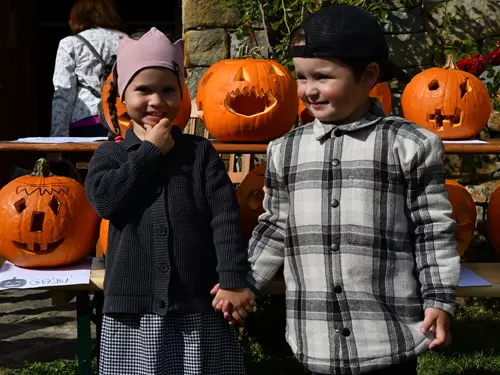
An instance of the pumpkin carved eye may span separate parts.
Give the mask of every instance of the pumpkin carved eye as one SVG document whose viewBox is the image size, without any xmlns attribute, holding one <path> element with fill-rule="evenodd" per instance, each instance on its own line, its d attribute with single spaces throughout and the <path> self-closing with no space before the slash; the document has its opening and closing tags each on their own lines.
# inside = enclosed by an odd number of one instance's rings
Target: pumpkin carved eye
<svg viewBox="0 0 500 375">
<path fill-rule="evenodd" d="M 49 204 L 49 206 L 56 216 L 58 214 L 62 204 L 58 198 L 54 196 L 50 201 Z"/>
<path fill-rule="evenodd" d="M 460 98 L 462 99 L 468 92 L 472 91 L 472 88 L 469 82 L 469 78 L 465 78 L 464 82 L 459 85 L 461 95 Z"/>
<path fill-rule="evenodd" d="M 274 75 L 284 76 L 285 74 L 277 67 L 273 65 L 270 66 L 269 74 L 271 75 L 276 74 Z"/>
<path fill-rule="evenodd" d="M 247 70 L 243 67 L 241 67 L 237 72 L 233 80 L 235 82 L 242 81 L 246 82 L 250 82 L 250 76 Z"/>
<path fill-rule="evenodd" d="M 22 198 L 20 199 L 14 203 L 14 206 L 18 214 L 22 213 L 25 209 L 26 207 L 26 202 L 25 198 Z"/>
<path fill-rule="evenodd" d="M 428 87 L 430 91 L 434 91 L 439 89 L 439 82 L 437 80 L 433 80 L 429 82 Z"/>
</svg>

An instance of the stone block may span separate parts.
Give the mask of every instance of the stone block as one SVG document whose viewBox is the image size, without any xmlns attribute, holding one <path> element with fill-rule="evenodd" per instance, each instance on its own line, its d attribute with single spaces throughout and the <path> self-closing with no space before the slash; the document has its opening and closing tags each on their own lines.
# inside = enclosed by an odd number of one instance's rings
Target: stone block
<svg viewBox="0 0 500 375">
<path fill-rule="evenodd" d="M 413 34 L 406 34 L 386 35 L 386 39 L 388 44 L 391 58 L 397 65 L 403 68 L 415 66 L 432 65 L 432 55 L 431 51 L 432 41 L 426 33 L 415 33 Z"/>
<path fill-rule="evenodd" d="M 387 18 L 382 22 L 386 33 L 395 34 L 416 33 L 420 33 L 424 31 L 424 21 L 422 13 L 420 8 L 407 9 L 409 10 L 404 9 L 396 10 L 387 12 Z"/>
<path fill-rule="evenodd" d="M 185 43 L 185 63 L 186 67 L 203 66 L 209 66 L 220 60 L 229 58 L 229 36 L 226 30 L 222 29 L 208 29 L 200 31 L 196 30 L 186 31 L 184 35 Z"/>
<path fill-rule="evenodd" d="M 250 50 L 254 48 L 258 54 L 254 57 L 261 58 L 269 58 L 269 50 L 268 48 L 266 34 L 264 30 L 254 30 L 254 36 L 243 39 L 238 39 L 233 31 L 230 35 L 230 54 L 231 58 L 235 58 L 239 57 L 240 50 L 243 49 L 244 51 L 244 46 L 247 46 L 247 49 Z"/>
<path fill-rule="evenodd" d="M 238 11 L 233 8 L 229 8 L 220 4 L 221 2 L 217 0 L 182 0 L 182 4 L 183 24 L 184 30 L 213 27 L 236 28 L 238 24 Z"/>
</svg>

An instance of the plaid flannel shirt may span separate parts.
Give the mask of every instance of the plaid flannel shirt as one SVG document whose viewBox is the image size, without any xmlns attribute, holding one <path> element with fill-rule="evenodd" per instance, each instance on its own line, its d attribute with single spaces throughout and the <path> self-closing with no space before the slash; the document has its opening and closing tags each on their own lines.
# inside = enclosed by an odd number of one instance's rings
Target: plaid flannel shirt
<svg viewBox="0 0 500 375">
<path fill-rule="evenodd" d="M 456 241 L 456 223 L 451 217 L 451 208 L 444 183 L 443 150 L 442 141 L 434 134 L 400 117 L 385 117 L 377 100 L 362 121 L 338 126 L 323 124 L 317 120 L 293 131 L 269 144 L 265 185 L 264 209 L 249 245 L 250 272 L 249 281 L 260 291 L 283 264 L 286 287 L 286 338 L 296 357 L 310 370 L 323 373 L 359 374 L 381 368 L 413 358 L 428 348 L 429 339 L 419 331 L 426 307 L 438 308 L 453 314 L 460 267 Z"/>
</svg>

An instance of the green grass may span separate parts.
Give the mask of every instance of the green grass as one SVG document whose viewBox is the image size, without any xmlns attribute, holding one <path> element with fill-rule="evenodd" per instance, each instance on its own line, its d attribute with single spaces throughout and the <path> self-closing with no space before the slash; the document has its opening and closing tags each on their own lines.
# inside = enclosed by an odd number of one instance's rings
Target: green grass
<svg viewBox="0 0 500 375">
<path fill-rule="evenodd" d="M 487 375 L 500 374 L 500 299 L 469 299 L 467 303 L 458 307 L 455 319 L 452 324 L 453 344 L 446 350 L 428 352 L 419 358 L 419 375 Z M 263 331 L 268 333 L 267 338 L 257 343 L 252 335 L 251 341 L 247 337 L 241 341 L 245 343 L 245 358 L 249 375 L 300 375 L 307 374 L 293 358 L 283 342 L 282 326 L 275 321 L 280 319 L 281 306 L 267 309 L 253 329 L 260 327 L 257 333 L 258 338 Z M 0 370 L 0 375 L 73 375 L 77 373 L 77 361 L 61 361 L 27 364 L 25 368 L 14 370 Z M 271 331 L 280 332 L 279 337 L 275 334 L 269 335 Z"/>
</svg>

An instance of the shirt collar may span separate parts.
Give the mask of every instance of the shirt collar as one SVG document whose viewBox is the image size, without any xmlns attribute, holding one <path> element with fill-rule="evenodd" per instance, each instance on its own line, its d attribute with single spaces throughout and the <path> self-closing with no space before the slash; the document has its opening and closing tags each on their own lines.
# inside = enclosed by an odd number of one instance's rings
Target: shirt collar
<svg viewBox="0 0 500 375">
<path fill-rule="evenodd" d="M 383 108 L 380 102 L 376 99 L 372 98 L 371 101 L 371 105 L 369 109 L 363 118 L 354 122 L 345 124 L 339 125 L 328 123 L 323 123 L 319 120 L 315 119 L 313 123 L 313 132 L 315 137 L 318 141 L 322 139 L 331 133 L 334 129 L 339 129 L 345 132 L 355 131 L 364 128 L 374 125 L 379 122 L 382 118 L 386 116 L 384 112 Z"/>
</svg>

